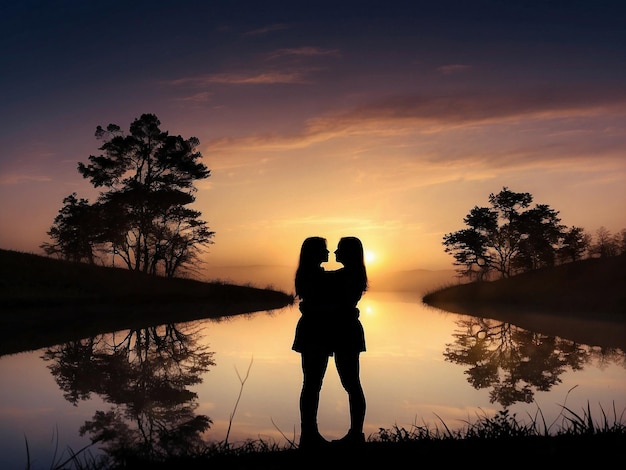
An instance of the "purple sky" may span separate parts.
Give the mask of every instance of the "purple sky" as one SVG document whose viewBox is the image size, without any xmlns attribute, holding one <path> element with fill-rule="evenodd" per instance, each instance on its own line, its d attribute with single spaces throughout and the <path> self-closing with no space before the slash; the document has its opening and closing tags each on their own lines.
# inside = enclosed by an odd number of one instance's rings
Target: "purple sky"
<svg viewBox="0 0 626 470">
<path fill-rule="evenodd" d="M 196 205 L 217 235 L 206 260 L 213 265 L 294 264 L 303 237 L 323 234 L 332 246 L 343 235 L 359 235 L 382 269 L 451 268 L 452 258 L 443 252 L 442 235 L 463 228 L 462 219 L 474 205 L 487 205 L 489 194 L 505 187 L 525 193 L 561 212 L 562 224 L 581 226 L 593 234 L 601 225 L 615 233 L 626 227 L 626 1 L 588 1 L 584 2 L 448 1 L 427 2 L 117 1 L 104 2 L 24 0 L 0 6 L 0 104 L 0 248 L 37 252 L 65 196 L 74 192 L 93 201 L 97 194 L 75 168 L 98 150 L 95 126 L 116 123 L 127 131 L 131 121 L 145 113 L 155 113 L 169 133 L 198 137 L 211 177 L 199 184 Z"/>
</svg>

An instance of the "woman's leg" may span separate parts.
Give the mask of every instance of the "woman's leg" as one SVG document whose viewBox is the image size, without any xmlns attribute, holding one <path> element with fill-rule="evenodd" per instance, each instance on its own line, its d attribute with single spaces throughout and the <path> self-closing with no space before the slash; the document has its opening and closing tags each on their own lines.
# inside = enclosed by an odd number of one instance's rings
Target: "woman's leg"
<svg viewBox="0 0 626 470">
<path fill-rule="evenodd" d="M 348 434 L 355 437 L 357 439 L 361 439 L 363 435 L 363 430 L 366 408 L 366 403 L 364 394 L 360 380 L 360 373 L 359 352 L 337 352 L 335 355 L 335 362 L 342 385 L 348 394 L 350 414 L 350 430 Z"/>
<path fill-rule="evenodd" d="M 301 353 L 303 377 L 303 384 L 300 397 L 301 435 L 301 445 L 302 443 L 302 435 L 305 435 L 305 440 L 311 436 L 319 436 L 317 418 L 320 396 L 323 380 L 328 364 L 328 355 L 324 354 L 310 353 Z"/>
</svg>

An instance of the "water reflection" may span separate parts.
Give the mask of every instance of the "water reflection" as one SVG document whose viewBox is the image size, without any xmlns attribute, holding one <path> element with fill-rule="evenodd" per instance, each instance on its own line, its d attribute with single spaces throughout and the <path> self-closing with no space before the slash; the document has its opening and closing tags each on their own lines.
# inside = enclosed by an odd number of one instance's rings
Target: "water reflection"
<svg viewBox="0 0 626 470">
<path fill-rule="evenodd" d="M 444 356 L 447 361 L 469 367 L 464 372 L 467 376 L 467 381 L 476 389 L 489 389 L 490 403 L 498 403 L 506 408 L 518 402 L 533 403 L 536 391 L 548 391 L 556 384 L 561 383 L 561 376 L 568 368 L 575 371 L 581 370 L 594 359 L 605 366 L 611 362 L 623 362 L 623 354 L 615 348 L 592 347 L 581 345 L 569 340 L 524 330 L 509 323 L 489 319 L 468 317 L 456 321 L 457 328 L 453 334 L 454 342 L 446 345 Z"/>
<path fill-rule="evenodd" d="M 98 410 L 80 429 L 80 435 L 87 435 L 117 462 L 126 462 L 133 456 L 149 459 L 186 454 L 200 449 L 203 443 L 202 434 L 212 423 L 208 416 L 195 414 L 198 396 L 188 388 L 202 382 L 201 376 L 213 365 L 213 352 L 198 344 L 198 332 L 191 330 L 182 331 L 178 325 L 168 324 L 161 326 L 130 330 L 122 336 L 104 335 L 66 343 L 45 350 L 43 356 L 66 400 L 76 406 L 80 400 L 88 400 L 93 392 L 113 406 L 107 411 Z"/>
<path fill-rule="evenodd" d="M 101 446 L 121 459 L 130 452 L 157 457 L 204 445 L 203 441 L 239 443 L 248 438 L 283 444 L 299 428 L 298 399 L 301 383 L 299 356 L 290 349 L 299 312 L 294 306 L 277 311 L 230 317 L 221 321 L 204 320 L 137 329 L 65 343 L 48 349 L 0 357 L 0 404 L 0 468 L 24 468 L 26 464 L 25 437 L 29 447 L 31 468 L 49 468 L 57 449 L 49 434 L 57 433 L 60 449 L 79 450 L 92 439 L 101 439 L 87 451 L 97 455 Z M 602 420 L 602 413 L 614 406 L 619 419 L 626 406 L 626 356 L 613 345 L 624 343 L 619 324 L 612 337 L 597 326 L 598 338 L 610 338 L 609 344 L 584 342 L 575 335 L 531 327 L 508 319 L 450 313 L 422 305 L 418 294 L 368 293 L 363 302 L 362 317 L 368 340 L 368 351 L 363 355 L 362 374 L 368 400 L 366 435 L 397 425 L 408 428 L 413 424 L 459 428 L 478 415 L 492 415 L 505 407 L 525 419 L 540 410 L 548 424 L 561 419 L 562 405 L 577 411 L 591 405 L 591 415 Z M 347 401 L 332 362 L 324 386 L 319 422 L 325 438 L 344 436 L 349 420 Z M 240 402 L 236 401 L 240 390 L 239 370 L 244 372 L 253 357 L 254 363 Z M 563 322 L 550 320 L 555 329 Z"/>
</svg>

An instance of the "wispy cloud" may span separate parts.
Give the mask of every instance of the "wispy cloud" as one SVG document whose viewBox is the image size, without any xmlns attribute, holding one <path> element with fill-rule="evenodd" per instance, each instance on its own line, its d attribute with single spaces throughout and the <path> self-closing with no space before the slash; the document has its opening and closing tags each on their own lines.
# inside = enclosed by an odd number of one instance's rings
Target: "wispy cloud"
<svg viewBox="0 0 626 470">
<path fill-rule="evenodd" d="M 560 87 L 501 93 L 476 93 L 452 94 L 439 96 L 405 95 L 386 98 L 357 107 L 333 119 L 336 126 L 338 121 L 345 122 L 386 119 L 411 119 L 425 122 L 458 124 L 491 121 L 528 116 L 556 117 L 566 115 L 589 115 L 610 112 L 623 112 L 626 101 L 626 90 L 611 90 L 607 89 L 590 91 L 580 88 Z"/>
<path fill-rule="evenodd" d="M 174 99 L 177 101 L 197 103 L 205 103 L 210 101 L 213 94 L 205 91 L 191 95 L 186 96 L 179 98 Z"/>
<path fill-rule="evenodd" d="M 286 57 L 316 57 L 325 56 L 340 57 L 340 51 L 337 49 L 325 49 L 317 47 L 301 47 L 299 48 L 287 48 L 279 49 L 271 53 L 266 57 L 269 59 L 274 59 Z"/>
<path fill-rule="evenodd" d="M 325 49 L 311 46 L 295 48 L 284 48 L 276 50 L 265 56 L 266 60 L 276 61 L 283 58 L 282 63 L 275 62 L 270 66 L 265 65 L 257 68 L 253 66 L 248 70 L 229 71 L 202 75 L 182 77 L 160 82 L 165 85 L 172 86 L 205 87 L 218 84 L 223 85 L 274 85 L 297 84 L 312 84 L 311 75 L 324 69 L 324 67 L 307 64 L 306 59 L 325 57 L 341 57 L 338 49 Z M 201 93 L 187 97 L 183 100 L 196 101 L 206 101 L 210 95 L 205 93 Z"/>
<path fill-rule="evenodd" d="M 187 77 L 171 80 L 164 83 L 173 86 L 189 85 L 194 86 L 207 86 L 213 84 L 248 85 L 271 84 L 303 84 L 308 83 L 304 72 L 300 70 L 286 71 L 281 71 L 272 70 L 268 71 L 243 73 L 222 73 L 193 77 Z"/>
<path fill-rule="evenodd" d="M 263 35 L 277 31 L 288 29 L 291 27 L 287 24 L 281 23 L 278 23 L 270 25 L 264 27 L 252 30 L 243 34 L 246 36 L 256 36 Z"/>
<path fill-rule="evenodd" d="M 461 95 L 441 97 L 413 96 L 398 96 L 365 104 L 351 109 L 322 116 L 303 122 L 302 131 L 289 134 L 268 133 L 217 139 L 208 142 L 206 154 L 230 156 L 216 159 L 216 164 L 259 167 L 259 156 L 271 155 L 273 159 L 294 157 L 296 151 L 302 156 L 315 145 L 336 139 L 338 145 L 332 159 L 353 159 L 355 148 L 368 149 L 360 158 L 359 167 L 368 172 L 368 178 L 393 178 L 401 188 L 422 183 L 412 175 L 429 173 L 431 180 L 442 178 L 488 179 L 514 168 L 521 171 L 536 168 L 559 171 L 574 167 L 591 171 L 612 168 L 622 159 L 626 136 L 614 133 L 614 125 L 626 121 L 625 98 L 616 92 L 608 90 L 597 93 L 556 90 L 552 93 L 532 91 L 503 95 Z M 375 162 L 381 154 L 386 155 L 387 163 L 384 170 L 375 163 L 369 169 L 368 157 L 373 156 Z M 406 186 L 399 183 L 406 179 Z"/>
<path fill-rule="evenodd" d="M 446 75 L 456 74 L 457 73 L 461 73 L 470 70 L 472 67 L 468 65 L 460 64 L 448 64 L 450 65 L 446 65 L 438 67 L 437 70 L 442 73 Z"/>
<path fill-rule="evenodd" d="M 211 147 L 231 147 L 239 149 L 251 148 L 273 150 L 305 147 L 314 143 L 335 138 L 362 135 L 374 135 L 397 136 L 409 134 L 441 132 L 459 127 L 514 122 L 520 119 L 537 119 L 542 120 L 557 119 L 590 118 L 614 115 L 624 115 L 626 94 L 609 90 L 592 93 L 581 90 L 553 89 L 504 94 L 462 94 L 442 96 L 431 96 L 407 95 L 390 97 L 349 109 L 311 119 L 304 123 L 302 133 L 288 135 L 262 134 L 240 138 L 222 138 L 211 141 Z"/>
</svg>

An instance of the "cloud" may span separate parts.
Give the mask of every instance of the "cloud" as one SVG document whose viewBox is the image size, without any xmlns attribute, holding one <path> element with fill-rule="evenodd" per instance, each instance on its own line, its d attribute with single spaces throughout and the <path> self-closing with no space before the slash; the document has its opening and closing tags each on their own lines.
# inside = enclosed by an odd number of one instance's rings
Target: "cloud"
<svg viewBox="0 0 626 470">
<path fill-rule="evenodd" d="M 265 35 L 277 31 L 288 29 L 291 27 L 287 24 L 281 23 L 278 23 L 270 25 L 264 27 L 249 31 L 243 34 L 246 36 L 252 36 Z"/>
<path fill-rule="evenodd" d="M 312 83 L 308 76 L 325 68 L 321 67 L 301 64 L 301 59 L 305 59 L 321 57 L 340 57 L 339 49 L 325 49 L 317 47 L 308 46 L 306 47 L 278 49 L 266 56 L 267 60 L 287 59 L 282 64 L 256 70 L 225 72 L 194 76 L 188 76 L 161 82 L 166 85 L 176 87 L 181 86 L 204 87 L 217 84 L 224 85 L 263 85 L 308 84 Z M 211 95 L 201 94 L 190 96 L 189 101 L 205 100 Z"/>
<path fill-rule="evenodd" d="M 626 103 L 626 90 L 613 90 L 603 89 L 590 91 L 585 89 L 561 87 L 557 88 L 548 87 L 541 89 L 536 89 L 517 92 L 489 93 L 461 93 L 436 96 L 428 95 L 402 95 L 389 97 L 357 107 L 333 119 L 337 122 L 342 121 L 347 124 L 354 121 L 378 120 L 382 119 L 403 120 L 409 119 L 427 123 L 447 123 L 453 125 L 467 123 L 477 123 L 499 121 L 503 119 L 533 116 L 546 118 L 577 115 L 579 116 L 610 112 L 622 112 Z"/>
<path fill-rule="evenodd" d="M 271 133 L 254 135 L 241 138 L 222 138 L 211 141 L 210 148 L 241 150 L 247 149 L 264 150 L 274 150 L 302 148 L 330 139 L 354 136 L 404 136 L 417 133 L 437 133 L 470 126 L 496 124 L 494 125 L 514 124 L 522 120 L 536 120 L 540 121 L 564 119 L 570 121 L 576 118 L 600 119 L 604 117 L 623 115 L 626 102 L 626 93 L 609 90 L 590 92 L 584 90 L 559 88 L 500 94 L 477 94 L 473 93 L 437 96 L 417 95 L 401 95 L 388 97 L 346 110 L 314 118 L 305 122 L 300 133 L 289 135 Z"/>
<path fill-rule="evenodd" d="M 592 91 L 559 89 L 555 90 L 532 90 L 510 94 L 460 94 L 444 96 L 424 96 L 410 95 L 390 97 L 303 121 L 300 130 L 289 134 L 267 133 L 210 140 L 204 153 L 215 157 L 215 170 L 229 169 L 258 168 L 263 157 L 271 157 L 271 163 L 297 158 L 304 162 L 323 158 L 330 164 L 358 160 L 358 166 L 370 183 L 398 189 L 424 185 L 426 181 L 448 182 L 457 178 L 468 180 L 487 180 L 512 171 L 527 171 L 539 168 L 547 172 L 624 172 L 623 149 L 626 144 L 626 135 L 618 130 L 626 120 L 623 94 L 614 90 Z M 380 155 L 386 155 L 384 168 L 380 167 Z M 334 141 L 331 148 L 326 142 Z"/>
<path fill-rule="evenodd" d="M 245 73 L 221 73 L 195 77 L 188 77 L 176 79 L 165 82 L 167 84 L 173 86 L 189 85 L 194 86 L 207 86 L 213 84 L 242 85 L 291 84 L 301 84 L 310 83 L 304 77 L 305 71 L 300 70 L 284 71 L 270 70 L 268 71 Z"/>
<path fill-rule="evenodd" d="M 314 73 L 324 69 L 324 67 L 307 65 L 303 64 L 301 59 L 305 59 L 321 57 L 341 57 L 338 49 L 326 49 L 308 46 L 306 47 L 278 49 L 266 56 L 267 60 L 287 59 L 280 65 L 276 64 L 268 68 L 261 68 L 256 70 L 225 72 L 194 76 L 183 77 L 162 82 L 163 84 L 171 86 L 187 86 L 202 87 L 216 84 L 229 85 L 307 84 L 311 83 L 309 76 Z M 198 94 L 201 98 L 205 96 Z"/>
<path fill-rule="evenodd" d="M 338 49 L 324 49 L 317 47 L 301 47 L 299 48 L 287 48 L 279 49 L 271 53 L 266 57 L 269 59 L 273 59 L 287 57 L 314 57 L 325 56 L 340 57 L 340 53 Z"/>
<path fill-rule="evenodd" d="M 205 91 L 191 95 L 175 99 L 178 101 L 198 103 L 205 103 L 210 101 L 213 93 Z"/>
</svg>

